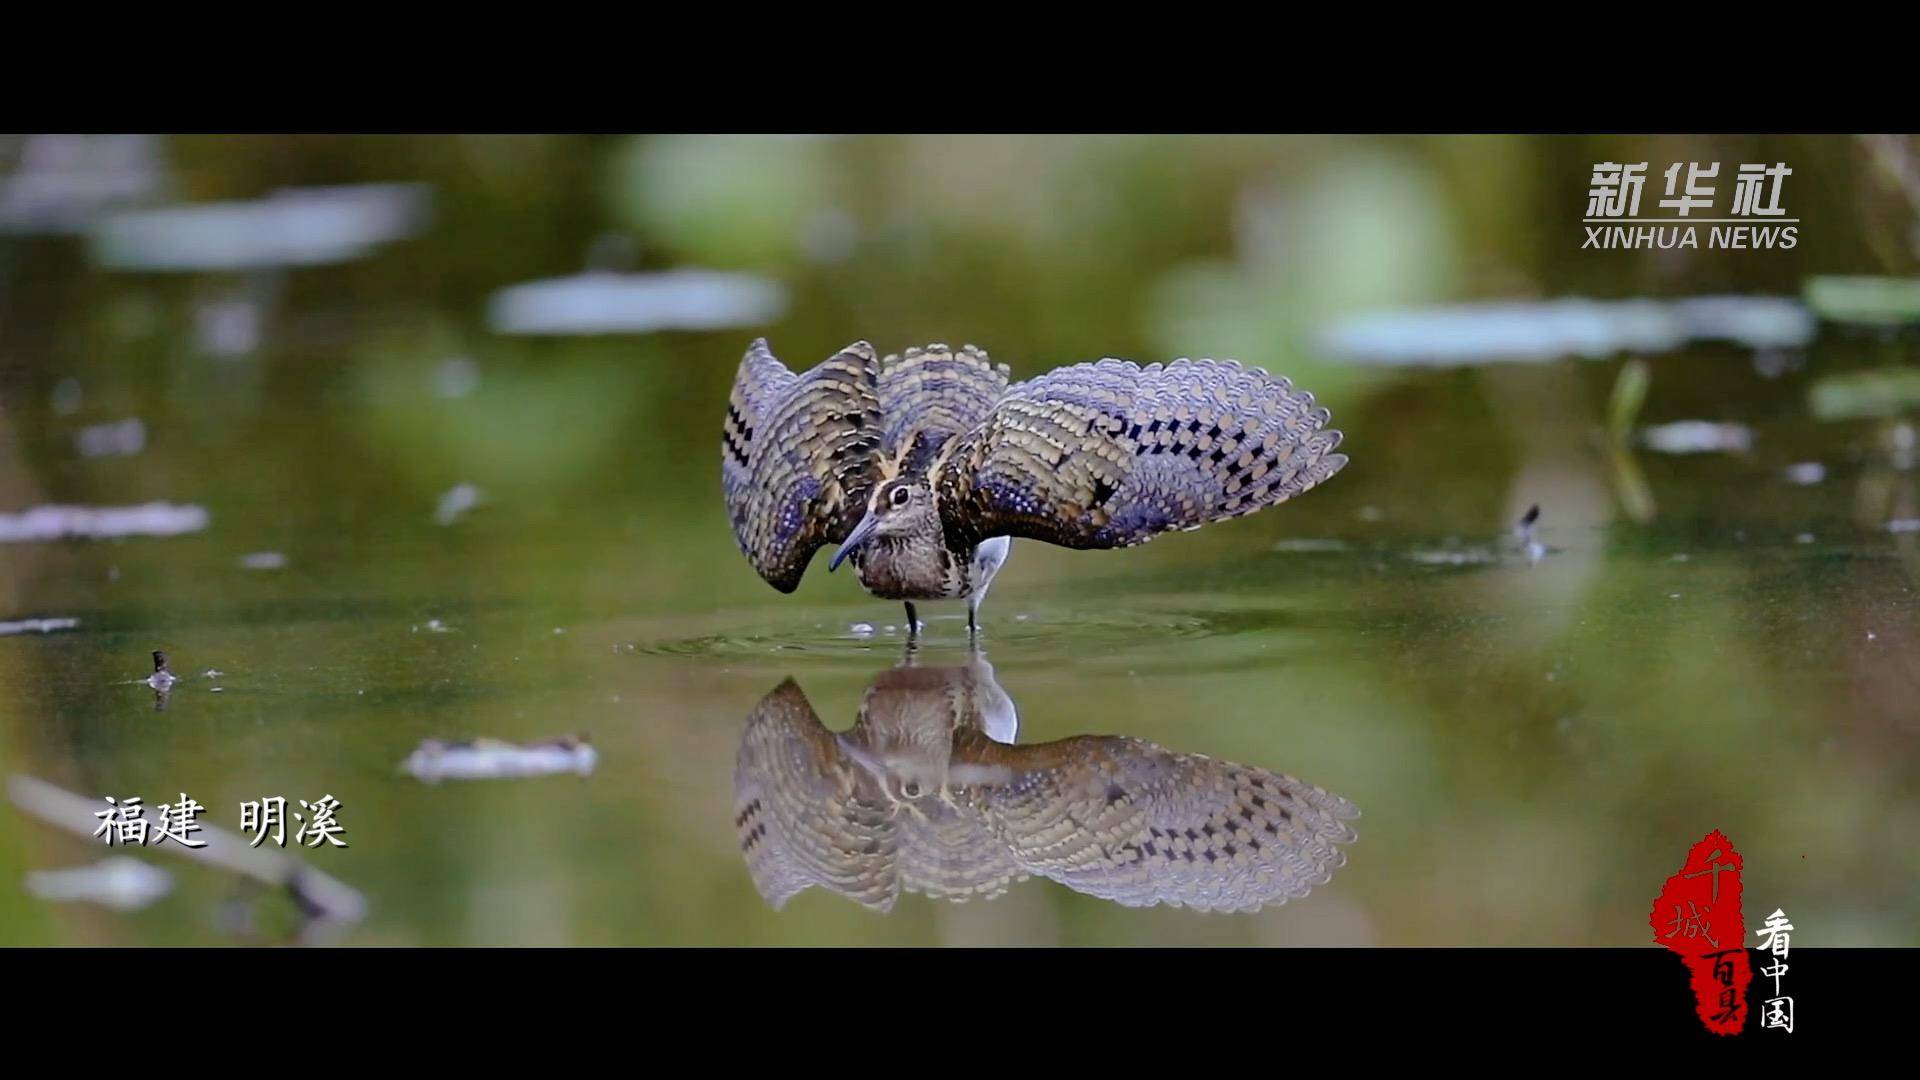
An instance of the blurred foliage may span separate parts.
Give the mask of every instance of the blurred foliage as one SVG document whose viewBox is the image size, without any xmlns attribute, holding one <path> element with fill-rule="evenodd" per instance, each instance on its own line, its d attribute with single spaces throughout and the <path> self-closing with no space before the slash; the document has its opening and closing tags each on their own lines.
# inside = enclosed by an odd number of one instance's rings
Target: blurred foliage
<svg viewBox="0 0 1920 1080">
<path fill-rule="evenodd" d="M 611 169 L 610 202 L 619 219 L 664 248 L 669 257 L 720 266 L 785 266 L 799 261 L 806 252 L 809 224 L 833 209 L 830 202 L 835 176 L 828 148 L 816 139 L 796 137 L 674 136 L 632 142 L 618 154 Z"/>
<path fill-rule="evenodd" d="M 1608 402 L 1607 423 L 1609 437 L 1617 446 L 1624 447 L 1630 442 L 1630 437 L 1647 397 L 1650 381 L 1650 368 L 1644 360 L 1635 357 L 1621 366 Z"/>
</svg>

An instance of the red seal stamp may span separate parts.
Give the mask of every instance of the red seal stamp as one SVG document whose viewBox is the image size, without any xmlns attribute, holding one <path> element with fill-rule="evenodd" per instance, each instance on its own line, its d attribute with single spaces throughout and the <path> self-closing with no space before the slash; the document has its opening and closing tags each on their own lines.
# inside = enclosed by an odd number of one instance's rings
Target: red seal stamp
<svg viewBox="0 0 1920 1080">
<path fill-rule="evenodd" d="M 1717 829 L 1691 848 L 1680 872 L 1668 878 L 1654 906 L 1650 921 L 1656 941 L 1679 954 L 1689 970 L 1698 1014 L 1708 1030 L 1721 1035 L 1739 1035 L 1747 1025 L 1746 993 L 1751 979 L 1741 904 L 1741 857 L 1727 838 Z"/>
</svg>

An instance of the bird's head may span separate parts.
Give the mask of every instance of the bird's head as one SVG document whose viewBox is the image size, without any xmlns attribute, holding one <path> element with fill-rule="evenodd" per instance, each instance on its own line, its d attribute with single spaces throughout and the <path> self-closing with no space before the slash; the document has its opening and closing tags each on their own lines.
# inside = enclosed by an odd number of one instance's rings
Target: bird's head
<svg viewBox="0 0 1920 1080">
<path fill-rule="evenodd" d="M 934 536 L 939 530 L 939 516 L 930 487 L 924 480 L 893 478 L 877 486 L 871 497 L 864 517 L 841 544 L 829 566 L 829 571 L 836 570 L 842 562 L 864 545 L 877 538 L 904 537 L 919 535 Z"/>
</svg>

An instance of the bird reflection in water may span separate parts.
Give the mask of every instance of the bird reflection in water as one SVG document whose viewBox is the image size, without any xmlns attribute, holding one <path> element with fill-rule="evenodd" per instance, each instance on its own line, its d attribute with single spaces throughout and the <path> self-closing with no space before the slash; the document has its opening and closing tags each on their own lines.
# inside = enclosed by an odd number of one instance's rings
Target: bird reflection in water
<svg viewBox="0 0 1920 1080">
<path fill-rule="evenodd" d="M 792 678 L 767 695 L 749 716 L 736 762 L 734 819 L 745 861 L 758 890 L 775 909 L 815 885 L 882 912 L 890 910 L 903 890 L 954 902 L 998 896 L 1013 883 L 1036 875 L 1126 906 L 1174 905 L 1209 911 L 1245 912 L 1304 898 L 1343 864 L 1357 809 L 1343 798 L 1285 775 L 1114 735 L 1089 735 L 1016 746 L 1017 713 L 983 656 L 961 667 L 919 667 L 910 663 L 881 673 L 865 692 L 856 723 L 845 733 L 828 730 Z"/>
</svg>

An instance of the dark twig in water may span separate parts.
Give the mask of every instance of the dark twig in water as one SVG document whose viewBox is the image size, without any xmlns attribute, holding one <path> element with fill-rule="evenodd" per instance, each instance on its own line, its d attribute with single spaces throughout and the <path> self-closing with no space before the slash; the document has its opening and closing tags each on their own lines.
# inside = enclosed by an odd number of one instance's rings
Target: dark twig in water
<svg viewBox="0 0 1920 1080">
<path fill-rule="evenodd" d="M 1535 538 L 1535 527 L 1541 516 L 1541 507 L 1535 503 L 1521 518 L 1515 528 L 1516 539 L 1527 558 L 1530 565 L 1537 564 L 1545 553 L 1545 546 Z"/>
<path fill-rule="evenodd" d="M 167 655 L 164 651 L 156 650 L 152 653 L 154 672 L 146 682 L 155 692 L 155 711 L 165 711 L 171 689 L 178 679 L 169 669 Z"/>
</svg>

